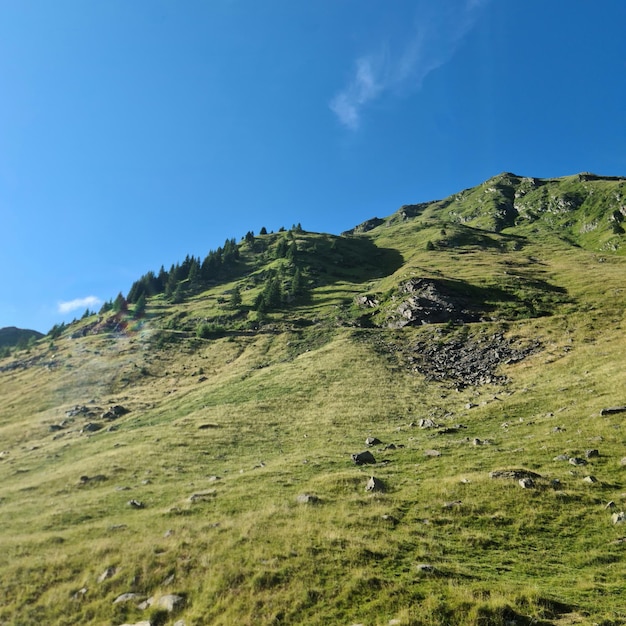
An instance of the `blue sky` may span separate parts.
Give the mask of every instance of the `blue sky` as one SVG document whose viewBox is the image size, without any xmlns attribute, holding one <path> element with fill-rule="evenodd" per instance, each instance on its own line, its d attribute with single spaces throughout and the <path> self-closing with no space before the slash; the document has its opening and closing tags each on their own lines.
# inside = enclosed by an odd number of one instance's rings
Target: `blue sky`
<svg viewBox="0 0 626 626">
<path fill-rule="evenodd" d="M 177 2 L 157 0 L 1 0 L 0 13 L 0 327 L 12 325 L 46 331 L 127 290 L 145 272 L 183 260 L 187 253 L 202 257 L 231 237 L 301 223 L 305 229 L 337 234 L 373 216 L 387 216 L 403 204 L 441 198 L 505 171 L 546 178 L 586 171 L 610 175 L 626 175 L 626 3 L 622 0 L 375 0 L 210 0 Z"/>
</svg>

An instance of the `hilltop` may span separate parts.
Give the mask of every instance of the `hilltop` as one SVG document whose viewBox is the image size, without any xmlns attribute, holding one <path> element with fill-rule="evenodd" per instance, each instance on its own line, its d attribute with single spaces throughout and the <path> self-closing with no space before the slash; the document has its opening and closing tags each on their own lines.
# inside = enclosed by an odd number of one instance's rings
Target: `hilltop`
<svg viewBox="0 0 626 626">
<path fill-rule="evenodd" d="M 33 340 L 39 339 L 44 336 L 43 333 L 33 330 L 25 329 L 21 329 L 14 327 L 5 327 L 0 329 L 0 349 L 10 347 L 14 347 L 18 346 L 25 347 L 30 339 L 33 338 Z"/>
<path fill-rule="evenodd" d="M 588 174 L 541 180 L 506 173 L 443 200 L 404 206 L 387 217 L 370 219 L 341 236 L 308 232 L 301 227 L 231 239 L 201 260 L 190 256 L 172 268 L 148 273 L 95 314 L 52 329 L 48 336 L 0 360 L 0 438 L 0 554 L 0 624 L 318 624 L 416 625 L 471 624 L 626 624 L 622 600 L 626 541 L 626 459 L 622 422 L 626 411 L 624 353 L 626 179 Z"/>
</svg>

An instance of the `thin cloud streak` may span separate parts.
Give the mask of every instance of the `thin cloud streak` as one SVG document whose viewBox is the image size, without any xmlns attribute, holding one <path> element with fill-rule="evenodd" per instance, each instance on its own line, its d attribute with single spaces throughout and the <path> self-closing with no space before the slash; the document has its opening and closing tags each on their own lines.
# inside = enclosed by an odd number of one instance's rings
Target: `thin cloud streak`
<svg viewBox="0 0 626 626">
<path fill-rule="evenodd" d="M 329 106 L 343 124 L 353 130 L 357 130 L 359 123 L 360 110 L 368 101 L 375 99 L 384 87 L 375 74 L 379 73 L 375 68 L 375 60 L 371 57 L 364 57 L 357 60 L 355 76 L 346 89 L 335 96 Z"/>
<path fill-rule="evenodd" d="M 94 296 L 88 296 L 84 298 L 80 298 L 69 301 L 58 303 L 58 312 L 64 314 L 77 310 L 87 308 L 95 307 L 99 306 L 102 302 L 100 299 Z"/>
<path fill-rule="evenodd" d="M 480 11 L 491 0 L 462 0 L 462 2 L 444 3 L 421 3 L 411 37 L 404 43 L 400 52 L 395 54 L 389 52 L 365 55 L 357 59 L 354 76 L 345 88 L 335 95 L 328 105 L 343 126 L 353 131 L 358 130 L 364 106 L 386 93 L 420 89 L 427 75 L 449 62 L 479 18 Z"/>
</svg>

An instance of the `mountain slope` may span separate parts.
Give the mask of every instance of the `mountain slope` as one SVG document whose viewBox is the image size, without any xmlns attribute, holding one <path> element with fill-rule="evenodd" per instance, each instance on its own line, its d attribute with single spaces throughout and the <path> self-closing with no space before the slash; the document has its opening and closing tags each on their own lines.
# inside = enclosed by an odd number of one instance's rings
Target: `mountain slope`
<svg viewBox="0 0 626 626">
<path fill-rule="evenodd" d="M 237 245 L 237 261 L 209 286 L 185 277 L 179 295 L 153 294 L 140 315 L 133 304 L 71 324 L 54 339 L 0 361 L 0 433 L 4 449 L 0 454 L 0 583 L 4 592 L 0 624 L 128 623 L 249 624 L 508 624 L 626 623 L 622 600 L 624 485 L 622 407 L 626 402 L 623 234 L 607 234 L 624 192 L 624 181 L 568 178 L 539 185 L 555 198 L 575 185 L 592 184 L 580 205 L 568 208 L 568 229 L 550 221 L 548 209 L 536 218 L 494 223 L 495 202 L 477 203 L 501 177 L 450 199 L 406 209 L 343 237 L 292 231 L 248 238 Z M 580 232 L 599 196 L 596 231 Z M 170 593 L 182 598 L 171 612 L 158 599 Z M 368 450 L 375 464 L 356 465 L 351 456 Z M 501 184 L 518 190 L 525 179 L 508 175 Z"/>
</svg>

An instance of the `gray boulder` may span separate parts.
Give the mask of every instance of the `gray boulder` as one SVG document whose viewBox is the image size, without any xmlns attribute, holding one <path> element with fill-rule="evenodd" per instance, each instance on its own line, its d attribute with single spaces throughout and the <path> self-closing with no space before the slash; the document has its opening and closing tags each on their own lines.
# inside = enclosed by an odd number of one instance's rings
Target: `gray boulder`
<svg viewBox="0 0 626 626">
<path fill-rule="evenodd" d="M 365 488 L 366 491 L 371 492 L 384 492 L 385 488 L 384 483 L 379 479 L 373 476 L 369 480 Z"/>
<path fill-rule="evenodd" d="M 132 601 L 138 601 L 146 596 L 131 592 L 127 592 L 116 597 L 116 599 L 112 602 L 115 604 Z"/>
<path fill-rule="evenodd" d="M 357 454 L 352 454 L 351 457 L 353 461 L 356 465 L 373 464 L 377 463 L 373 455 L 370 451 L 364 451 Z"/>
</svg>

